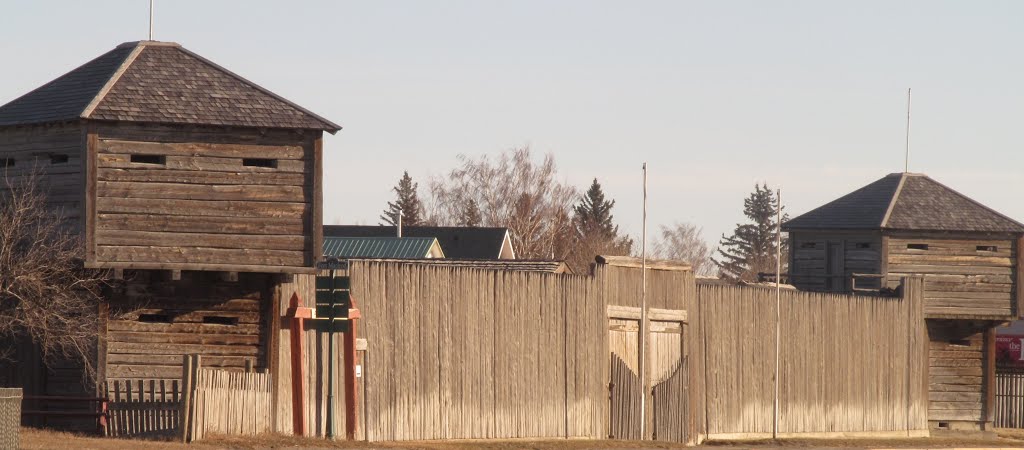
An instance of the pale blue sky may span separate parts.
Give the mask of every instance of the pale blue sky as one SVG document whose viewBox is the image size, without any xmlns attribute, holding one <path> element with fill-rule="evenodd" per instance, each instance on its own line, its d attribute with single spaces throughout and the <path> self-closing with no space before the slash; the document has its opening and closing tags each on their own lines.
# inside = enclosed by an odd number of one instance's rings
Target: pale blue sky
<svg viewBox="0 0 1024 450">
<path fill-rule="evenodd" d="M 781 187 L 790 214 L 799 214 L 890 173 L 902 170 L 906 87 L 914 88 L 911 171 L 923 172 L 1016 219 L 1024 221 L 1024 140 L 1019 123 L 1024 117 L 1024 2 L 628 1 L 231 1 L 157 0 L 156 39 L 174 41 L 344 126 L 325 142 L 325 222 L 375 223 L 403 169 L 422 182 L 453 167 L 457 153 L 477 155 L 529 144 L 538 152 L 554 152 L 565 180 L 583 189 L 596 175 L 617 203 L 615 213 L 627 232 L 640 235 L 640 162 L 650 163 L 650 228 L 677 220 L 700 224 L 712 243 L 741 219 L 742 200 L 758 181 Z M 146 38 L 148 0 L 30 1 L 0 0 L 0 103 L 4 103 L 126 41 Z"/>
</svg>

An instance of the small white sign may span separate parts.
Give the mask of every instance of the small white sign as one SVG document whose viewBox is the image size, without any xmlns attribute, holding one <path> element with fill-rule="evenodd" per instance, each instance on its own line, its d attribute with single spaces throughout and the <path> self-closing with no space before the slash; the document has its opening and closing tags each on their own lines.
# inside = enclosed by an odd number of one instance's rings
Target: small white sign
<svg viewBox="0 0 1024 450">
<path fill-rule="evenodd" d="M 361 365 L 356 365 L 355 370 L 355 374 L 356 378 L 361 378 L 362 373 L 362 369 Z"/>
</svg>

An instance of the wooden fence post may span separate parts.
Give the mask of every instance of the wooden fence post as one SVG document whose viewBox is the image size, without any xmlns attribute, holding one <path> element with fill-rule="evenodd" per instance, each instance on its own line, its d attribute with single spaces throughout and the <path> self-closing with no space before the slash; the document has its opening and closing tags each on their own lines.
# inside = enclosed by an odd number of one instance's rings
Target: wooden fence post
<svg viewBox="0 0 1024 450">
<path fill-rule="evenodd" d="M 291 368 L 292 382 L 292 398 L 293 434 L 300 436 L 305 435 L 307 421 L 305 403 L 305 370 L 303 350 L 304 328 L 304 319 L 312 318 L 312 308 L 300 306 L 301 301 L 297 293 L 293 293 L 287 315 L 290 319 Z"/>
<path fill-rule="evenodd" d="M 192 400 L 192 387 L 193 383 L 192 376 L 192 359 L 191 355 L 183 355 L 182 383 L 182 399 L 180 404 L 179 421 L 181 433 L 181 440 L 186 443 L 189 442 L 189 435 L 188 431 L 191 423 L 190 417 L 190 408 Z M 115 381 L 115 390 L 117 385 Z"/>
</svg>

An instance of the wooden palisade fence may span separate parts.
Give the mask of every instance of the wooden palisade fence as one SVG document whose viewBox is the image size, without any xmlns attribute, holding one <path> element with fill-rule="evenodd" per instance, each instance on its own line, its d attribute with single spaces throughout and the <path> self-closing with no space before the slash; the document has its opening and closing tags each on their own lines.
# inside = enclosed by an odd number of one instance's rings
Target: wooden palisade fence
<svg viewBox="0 0 1024 450">
<path fill-rule="evenodd" d="M 181 431 L 182 438 L 185 442 L 200 440 L 211 434 L 236 435 L 256 435 L 273 431 L 273 412 L 271 376 L 264 370 L 255 372 L 248 368 L 246 372 L 229 371 L 202 367 L 201 357 L 197 355 L 187 355 L 184 360 L 183 373 L 185 395 L 181 403 L 182 426 Z"/>
<path fill-rule="evenodd" d="M 998 368 L 996 375 L 995 410 L 995 427 L 1006 428 L 1024 428 L 1024 370 L 1009 368 Z"/>
<path fill-rule="evenodd" d="M 116 380 L 112 383 L 107 383 L 105 389 L 109 396 L 107 434 L 113 437 L 174 435 L 178 434 L 181 419 L 180 414 L 181 391 L 178 380 Z"/>
</svg>

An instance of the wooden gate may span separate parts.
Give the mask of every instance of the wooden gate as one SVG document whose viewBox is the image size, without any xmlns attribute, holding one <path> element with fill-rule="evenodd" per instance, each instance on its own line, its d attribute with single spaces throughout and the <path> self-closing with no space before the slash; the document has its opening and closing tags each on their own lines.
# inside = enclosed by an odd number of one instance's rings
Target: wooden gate
<svg viewBox="0 0 1024 450">
<path fill-rule="evenodd" d="M 640 308 L 608 306 L 608 332 L 611 364 L 609 389 L 610 409 L 609 437 L 615 439 L 636 440 L 641 438 L 641 428 L 646 439 L 686 442 L 687 406 L 687 369 L 683 338 L 685 323 L 685 311 L 649 309 L 644 376 L 647 383 L 640 382 Z M 646 396 L 646 425 L 641 426 L 641 395 Z"/>
</svg>

